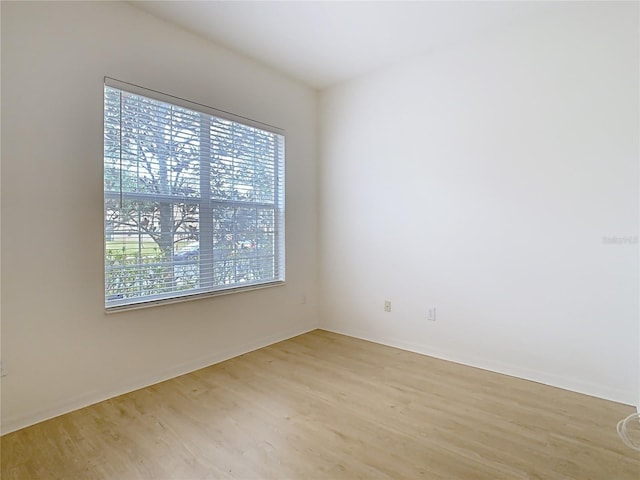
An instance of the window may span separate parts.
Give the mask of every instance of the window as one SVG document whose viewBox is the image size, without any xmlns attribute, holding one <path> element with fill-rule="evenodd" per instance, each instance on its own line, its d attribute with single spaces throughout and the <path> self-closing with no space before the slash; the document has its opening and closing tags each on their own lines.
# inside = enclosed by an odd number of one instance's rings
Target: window
<svg viewBox="0 0 640 480">
<path fill-rule="evenodd" d="M 284 137 L 278 129 L 177 98 L 111 79 L 105 79 L 104 96 L 104 217 L 105 239 L 105 305 L 108 311 L 192 297 L 284 283 Z"/>
</svg>

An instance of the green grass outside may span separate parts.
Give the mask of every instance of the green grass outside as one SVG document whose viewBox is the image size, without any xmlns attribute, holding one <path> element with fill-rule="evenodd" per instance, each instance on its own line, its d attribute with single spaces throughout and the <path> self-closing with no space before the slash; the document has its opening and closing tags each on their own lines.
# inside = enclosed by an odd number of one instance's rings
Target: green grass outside
<svg viewBox="0 0 640 480">
<path fill-rule="evenodd" d="M 106 250 L 119 254 L 125 253 L 126 254 L 137 254 L 139 246 L 136 238 L 130 238 L 126 239 L 122 239 L 105 242 Z M 146 240 L 148 241 L 143 241 L 141 246 L 143 254 L 153 254 L 159 252 L 159 248 L 156 242 L 152 240 Z M 182 241 L 175 245 L 175 249 L 176 253 L 189 247 L 193 242 Z"/>
<path fill-rule="evenodd" d="M 119 253 L 132 254 L 138 254 L 139 245 L 137 239 L 122 239 L 118 240 L 105 242 L 106 248 L 107 251 L 111 251 Z M 141 248 L 144 253 L 153 253 L 160 248 L 153 240 L 142 242 Z"/>
</svg>

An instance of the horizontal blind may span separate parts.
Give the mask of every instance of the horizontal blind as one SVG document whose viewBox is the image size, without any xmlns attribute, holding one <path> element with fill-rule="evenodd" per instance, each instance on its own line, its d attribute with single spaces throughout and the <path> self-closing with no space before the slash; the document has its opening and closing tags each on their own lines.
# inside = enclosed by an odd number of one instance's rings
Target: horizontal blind
<svg viewBox="0 0 640 480">
<path fill-rule="evenodd" d="M 108 310 L 196 295 L 200 295 L 284 282 L 284 136 L 276 131 L 259 128 L 257 122 L 243 122 L 210 114 L 215 110 L 183 101 L 172 103 L 155 98 L 164 95 L 154 91 L 144 92 L 139 86 L 128 90 L 111 86 L 106 81 L 104 94 L 105 305 Z"/>
</svg>

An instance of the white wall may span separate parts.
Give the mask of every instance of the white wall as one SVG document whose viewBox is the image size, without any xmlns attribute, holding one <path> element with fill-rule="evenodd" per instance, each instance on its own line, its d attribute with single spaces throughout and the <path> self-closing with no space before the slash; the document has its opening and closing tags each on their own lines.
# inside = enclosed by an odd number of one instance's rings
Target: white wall
<svg viewBox="0 0 640 480">
<path fill-rule="evenodd" d="M 324 328 L 627 403 L 638 401 L 638 247 L 632 244 L 604 245 L 603 236 L 638 236 L 638 103 L 638 4 L 574 4 L 569 14 L 547 17 L 387 69 L 324 91 L 320 103 L 320 227 L 322 322 Z M 437 322 L 426 322 L 427 307 L 437 306 Z M 384 299 L 392 300 L 392 313 L 383 312 Z"/>
<path fill-rule="evenodd" d="M 316 92 L 253 62 L 196 37 L 123 3 L 2 3 L 2 338 L 2 358 L 9 374 L 2 379 L 2 429 L 4 433 L 48 417 L 206 365 L 317 327 L 316 168 Z M 103 310 L 102 111 L 104 74 L 282 127 L 287 131 L 287 286 L 105 316 Z M 299 304 L 302 293 L 307 294 L 307 305 Z"/>
</svg>

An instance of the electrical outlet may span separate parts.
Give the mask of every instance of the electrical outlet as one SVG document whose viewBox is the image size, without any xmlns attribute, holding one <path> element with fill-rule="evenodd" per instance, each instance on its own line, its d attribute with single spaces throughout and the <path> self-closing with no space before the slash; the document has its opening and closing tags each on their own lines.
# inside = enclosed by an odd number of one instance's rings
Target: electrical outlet
<svg viewBox="0 0 640 480">
<path fill-rule="evenodd" d="M 387 312 L 391 312 L 391 301 L 386 300 L 384 303 L 384 311 Z"/>
<path fill-rule="evenodd" d="M 300 304 L 306 304 L 307 302 L 307 298 L 306 294 L 301 294 L 300 297 Z"/>
<path fill-rule="evenodd" d="M 430 308 L 429 307 L 427 314 L 427 320 L 430 321 L 435 322 L 436 320 L 436 308 L 434 307 Z"/>
</svg>

